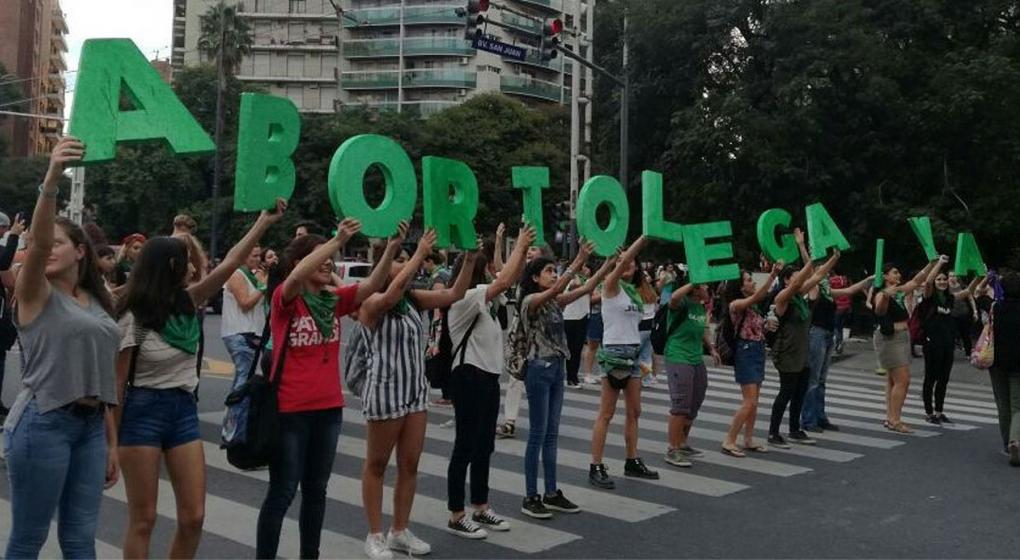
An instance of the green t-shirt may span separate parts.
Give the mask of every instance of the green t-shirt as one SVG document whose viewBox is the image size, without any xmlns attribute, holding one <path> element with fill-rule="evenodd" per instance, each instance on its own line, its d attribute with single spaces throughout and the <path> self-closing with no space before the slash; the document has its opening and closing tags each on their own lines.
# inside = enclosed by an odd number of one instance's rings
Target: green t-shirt
<svg viewBox="0 0 1020 560">
<path fill-rule="evenodd" d="M 708 318 L 705 306 L 686 297 L 680 307 L 674 310 L 670 309 L 668 325 L 672 325 L 674 321 L 683 320 L 666 342 L 665 357 L 668 362 L 695 365 L 703 363 L 703 338 Z"/>
</svg>

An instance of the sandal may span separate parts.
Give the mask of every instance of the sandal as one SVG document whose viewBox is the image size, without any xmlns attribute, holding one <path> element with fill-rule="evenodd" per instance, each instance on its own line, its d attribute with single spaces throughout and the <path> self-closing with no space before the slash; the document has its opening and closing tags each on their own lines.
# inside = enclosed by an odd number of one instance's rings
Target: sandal
<svg viewBox="0 0 1020 560">
<path fill-rule="evenodd" d="M 747 455 L 742 451 L 736 447 L 728 447 L 724 444 L 722 447 L 722 452 L 727 455 L 737 458 L 742 458 Z"/>
<path fill-rule="evenodd" d="M 902 422 L 899 422 L 894 425 L 891 425 L 890 430 L 899 433 L 908 434 L 912 434 L 914 431 Z"/>
<path fill-rule="evenodd" d="M 747 445 L 743 446 L 743 450 L 747 452 L 760 453 L 769 453 L 768 447 L 764 444 L 760 443 L 753 443 L 755 444 Z"/>
<path fill-rule="evenodd" d="M 884 428 L 888 429 L 889 430 L 893 430 L 893 425 L 887 420 L 883 420 L 882 424 Z"/>
</svg>

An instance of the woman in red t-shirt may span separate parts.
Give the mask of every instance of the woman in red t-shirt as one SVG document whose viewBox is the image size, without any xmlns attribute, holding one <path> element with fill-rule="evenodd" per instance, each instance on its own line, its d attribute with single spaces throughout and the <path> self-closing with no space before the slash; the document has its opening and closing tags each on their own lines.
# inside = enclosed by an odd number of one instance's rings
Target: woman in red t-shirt
<svg viewBox="0 0 1020 560">
<path fill-rule="evenodd" d="M 281 376 L 278 390 L 280 441 L 270 465 L 270 484 L 259 515 L 256 553 L 258 558 L 276 558 L 282 522 L 300 484 L 302 492 L 300 558 L 317 558 L 325 507 L 327 485 L 332 468 L 341 425 L 344 402 L 340 379 L 340 318 L 356 311 L 364 300 L 384 286 L 391 264 L 406 234 L 408 224 L 402 223 L 396 236 L 391 238 L 371 277 L 358 284 L 335 287 L 331 284 L 334 268 L 332 257 L 362 227 L 357 220 L 346 219 L 338 225 L 336 236 L 329 240 L 317 235 L 307 235 L 294 239 L 285 250 L 284 265 L 290 272 L 273 294 L 270 315 L 273 343 L 273 376 Z"/>
</svg>

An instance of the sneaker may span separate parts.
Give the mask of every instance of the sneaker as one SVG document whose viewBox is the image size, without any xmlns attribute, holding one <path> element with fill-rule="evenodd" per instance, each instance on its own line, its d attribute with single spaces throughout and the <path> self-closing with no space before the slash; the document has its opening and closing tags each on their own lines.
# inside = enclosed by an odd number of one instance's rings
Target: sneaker
<svg viewBox="0 0 1020 560">
<path fill-rule="evenodd" d="M 507 421 L 501 425 L 497 426 L 495 435 L 497 439 L 511 439 L 515 437 L 515 426 L 514 422 Z"/>
<path fill-rule="evenodd" d="M 521 510 L 524 514 L 537 519 L 548 519 L 552 518 L 552 514 L 545 506 L 541 497 L 538 494 L 524 499 Z"/>
<path fill-rule="evenodd" d="M 584 384 L 591 385 L 599 385 L 600 381 L 590 374 L 586 374 L 584 377 Z"/>
<path fill-rule="evenodd" d="M 566 387 L 573 389 L 580 389 L 582 385 L 578 382 L 568 382 Z"/>
<path fill-rule="evenodd" d="M 625 476 L 645 479 L 658 480 L 660 475 L 655 471 L 650 470 L 644 463 L 641 458 L 626 459 L 624 472 Z"/>
<path fill-rule="evenodd" d="M 788 438 L 791 443 L 795 443 L 803 445 L 816 445 L 816 441 L 808 436 L 802 429 L 796 432 L 792 432 L 788 434 Z"/>
<path fill-rule="evenodd" d="M 940 425 L 941 421 L 937 415 L 933 414 L 926 414 L 924 418 L 926 422 L 936 425 Z"/>
<path fill-rule="evenodd" d="M 677 450 L 685 456 L 693 458 L 702 457 L 705 453 L 686 444 Z"/>
<path fill-rule="evenodd" d="M 823 430 L 830 431 L 834 431 L 839 432 L 839 427 L 833 424 L 827 420 L 823 420 L 820 424 L 820 426 Z"/>
<path fill-rule="evenodd" d="M 456 427 L 455 426 L 455 419 L 451 419 L 444 422 L 439 425 L 440 428 L 448 429 Z"/>
<path fill-rule="evenodd" d="M 393 560 L 393 555 L 387 544 L 386 539 L 382 533 L 374 533 L 367 536 L 364 549 L 369 559 L 374 560 Z"/>
<path fill-rule="evenodd" d="M 1016 467 L 1020 466 L 1020 442 L 1014 441 L 1009 444 L 1007 448 L 1009 457 L 1009 465 Z"/>
<path fill-rule="evenodd" d="M 490 508 L 483 511 L 475 511 L 472 515 L 471 520 L 475 523 L 494 531 L 504 532 L 510 530 L 510 525 L 506 520 L 499 516 Z"/>
<path fill-rule="evenodd" d="M 666 463 L 676 467 L 687 468 L 692 467 L 692 462 L 688 460 L 681 450 L 673 449 L 669 449 L 665 455 L 664 460 Z"/>
<path fill-rule="evenodd" d="M 486 530 L 482 528 L 476 523 L 464 515 L 457 521 L 449 520 L 446 530 L 450 533 L 468 539 L 485 539 L 488 535 Z"/>
<path fill-rule="evenodd" d="M 949 424 L 951 425 L 955 423 L 949 419 L 944 413 L 940 412 L 937 415 L 940 422 L 940 423 L 945 424 Z"/>
<path fill-rule="evenodd" d="M 589 483 L 593 486 L 603 489 L 611 490 L 615 488 L 615 484 L 608 474 L 606 466 L 601 463 L 596 465 L 594 464 L 590 465 L 589 478 Z"/>
<path fill-rule="evenodd" d="M 582 510 L 577 505 L 565 498 L 561 490 L 557 490 L 555 495 L 551 496 L 547 495 L 543 497 L 543 503 L 547 509 L 564 513 L 578 513 Z"/>
<path fill-rule="evenodd" d="M 448 407 L 452 406 L 452 401 L 449 399 L 445 399 L 441 398 L 436 400 L 431 403 L 435 406 L 444 407 Z"/>
<path fill-rule="evenodd" d="M 778 434 L 770 434 L 767 441 L 770 446 L 782 449 L 788 449 L 791 447 L 782 436 Z"/>
<path fill-rule="evenodd" d="M 431 552 L 431 548 L 429 544 L 416 537 L 408 528 L 398 533 L 393 533 L 392 530 L 388 534 L 386 543 L 389 549 L 413 555 L 426 555 Z"/>
</svg>

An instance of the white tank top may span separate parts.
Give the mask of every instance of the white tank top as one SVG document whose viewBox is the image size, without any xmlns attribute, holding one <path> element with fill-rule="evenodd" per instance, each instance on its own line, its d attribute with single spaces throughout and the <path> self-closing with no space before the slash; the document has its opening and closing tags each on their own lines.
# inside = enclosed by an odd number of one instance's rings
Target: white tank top
<svg viewBox="0 0 1020 560">
<path fill-rule="evenodd" d="M 621 288 L 618 294 L 612 298 L 607 298 L 603 292 L 602 307 L 602 315 L 604 326 L 603 345 L 639 345 L 641 341 L 639 330 L 639 326 L 644 313 L 643 305 L 639 306 L 634 303 L 625 291 Z"/>
<path fill-rule="evenodd" d="M 263 333 L 266 316 L 264 301 L 260 300 L 247 312 L 242 311 L 237 301 L 227 286 L 224 284 L 221 323 L 221 336 L 225 337 L 238 334 L 247 333 L 259 334 Z M 234 274 L 240 274 L 243 278 L 249 295 L 258 290 L 242 272 L 236 270 Z"/>
</svg>

